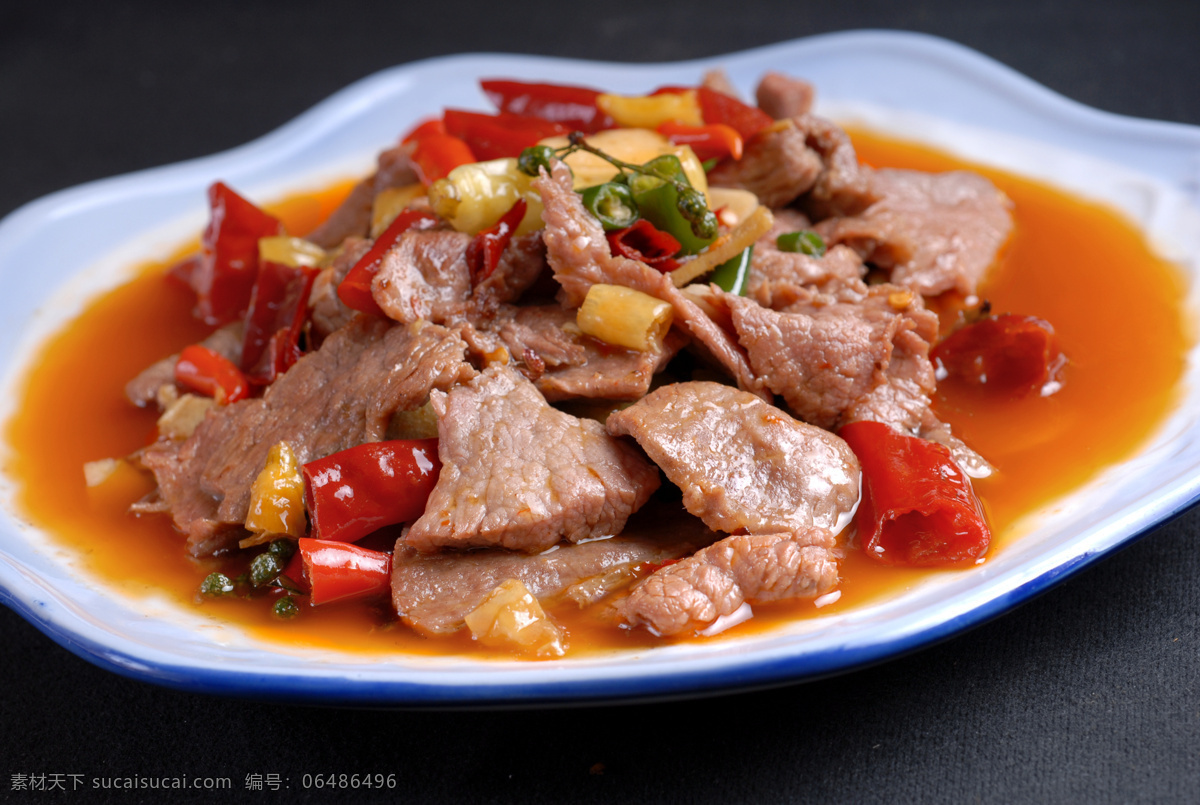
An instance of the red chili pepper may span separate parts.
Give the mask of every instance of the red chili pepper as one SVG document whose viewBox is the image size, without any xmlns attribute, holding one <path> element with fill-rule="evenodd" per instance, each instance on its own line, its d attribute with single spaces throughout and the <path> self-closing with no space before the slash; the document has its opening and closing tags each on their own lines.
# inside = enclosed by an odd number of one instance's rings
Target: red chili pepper
<svg viewBox="0 0 1200 805">
<path fill-rule="evenodd" d="M 668 138 L 675 145 L 689 145 L 700 161 L 730 157 L 736 160 L 741 158 L 743 151 L 743 140 L 740 134 L 730 126 L 723 124 L 707 124 L 703 126 L 693 126 L 669 121 L 659 125 L 658 132 Z"/>
<path fill-rule="evenodd" d="M 202 253 L 199 261 L 186 271 L 187 280 L 197 295 L 196 315 L 208 324 L 219 325 L 241 317 L 247 309 L 258 270 L 258 239 L 283 234 L 283 227 L 279 221 L 236 193 L 223 183 L 218 182 L 209 187 L 210 221 L 202 236 Z"/>
<path fill-rule="evenodd" d="M 567 126 L 538 118 L 523 116 L 504 112 L 494 115 L 450 109 L 445 112 L 444 120 L 447 133 L 464 140 L 478 160 L 487 160 L 519 156 L 522 150 L 548 137 L 568 134 L 570 130 Z"/>
<path fill-rule="evenodd" d="M 245 376 L 233 362 L 216 352 L 202 345 L 191 345 L 182 349 L 175 365 L 174 374 L 176 382 L 188 389 L 203 395 L 212 397 L 220 404 L 228 404 L 249 397 L 249 384 Z"/>
<path fill-rule="evenodd" d="M 341 301 L 352 309 L 378 316 L 386 315 L 372 297 L 371 288 L 374 275 L 378 272 L 383 258 L 403 234 L 411 229 L 424 230 L 437 226 L 442 220 L 432 213 L 422 210 L 405 209 L 375 241 L 370 250 L 352 267 L 338 287 L 337 292 Z"/>
<path fill-rule="evenodd" d="M 441 118 L 434 118 L 422 122 L 414 127 L 402 138 L 401 143 L 404 144 L 416 141 L 430 135 L 437 134 L 443 135 L 447 134 L 444 120 Z"/>
<path fill-rule="evenodd" d="M 743 140 L 748 140 L 760 131 L 776 122 L 770 116 L 758 108 L 750 106 L 733 97 L 701 85 L 697 90 L 698 101 L 701 109 L 701 116 L 706 124 L 723 124 L 729 126 L 739 133 Z"/>
<path fill-rule="evenodd" d="M 480 81 L 481 87 L 498 111 L 529 117 L 533 117 L 560 124 L 571 130 L 593 133 L 616 125 L 611 117 L 600 111 L 596 104 L 596 99 L 602 92 L 588 88 L 573 86 L 492 79 Z"/>
<path fill-rule="evenodd" d="M 678 268 L 680 264 L 674 257 L 682 248 L 680 242 L 669 233 L 658 229 L 651 223 L 643 218 L 626 228 L 608 233 L 607 237 L 613 253 L 642 262 L 651 267 L 665 273 Z"/>
<path fill-rule="evenodd" d="M 338 601 L 387 594 L 390 590 L 392 555 L 344 543 L 311 538 L 301 538 L 298 542 L 299 551 L 310 588 L 310 599 L 313 606 Z"/>
<path fill-rule="evenodd" d="M 429 133 L 416 140 L 416 147 L 412 156 L 412 161 L 421 182 L 427 186 L 438 180 L 447 176 L 454 168 L 477 161 L 468 144 L 459 138 L 447 134 Z"/>
<path fill-rule="evenodd" d="M 523 198 L 519 198 L 494 226 L 478 233 L 468 246 L 466 257 L 471 272 L 472 281 L 475 285 L 490 276 L 497 266 L 504 251 L 510 243 L 515 231 L 525 216 L 527 201 Z"/>
<path fill-rule="evenodd" d="M 1067 359 L 1060 349 L 1052 326 L 1044 320 L 1030 316 L 1005 314 L 985 318 L 956 330 L 936 345 L 929 355 L 939 369 L 939 376 L 980 387 L 995 393 L 1012 397 L 1023 396 L 1035 391 L 1044 394 L 1052 393 L 1059 388 L 1058 375 Z"/>
<path fill-rule="evenodd" d="M 308 316 L 308 298 L 319 270 L 313 267 L 293 267 L 273 262 L 262 262 L 245 320 L 241 368 L 255 382 L 268 384 L 293 365 L 300 355 L 299 339 Z"/>
<path fill-rule="evenodd" d="M 301 469 L 306 481 L 305 496 L 313 533 L 322 539 L 344 542 L 353 542 L 384 526 L 414 520 L 423 513 L 429 495 L 437 481 L 441 465 L 437 451 L 437 439 L 415 439 L 363 444 L 305 464 Z"/>
<path fill-rule="evenodd" d="M 973 564 L 986 553 L 992 537 L 981 506 L 967 477 L 956 464 L 945 446 L 901 433 L 882 423 L 862 421 L 843 426 L 838 433 L 857 455 L 862 467 L 862 498 L 854 519 L 864 551 L 871 557 L 886 564 L 927 567 Z"/>
</svg>

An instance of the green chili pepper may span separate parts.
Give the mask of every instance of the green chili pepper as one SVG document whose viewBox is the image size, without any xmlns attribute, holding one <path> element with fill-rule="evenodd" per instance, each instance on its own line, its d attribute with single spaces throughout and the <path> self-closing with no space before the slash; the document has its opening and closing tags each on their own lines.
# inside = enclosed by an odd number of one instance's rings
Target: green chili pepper
<svg viewBox="0 0 1200 805">
<path fill-rule="evenodd" d="M 816 257 L 822 257 L 826 252 L 826 245 L 822 237 L 813 230 L 803 230 L 779 235 L 776 240 L 777 246 L 781 251 L 792 252 L 797 252 Z"/>
<path fill-rule="evenodd" d="M 290 619 L 299 614 L 299 608 L 292 596 L 288 595 L 281 598 L 274 603 L 272 610 L 274 615 L 283 619 Z"/>
<path fill-rule="evenodd" d="M 627 228 L 638 220 L 639 214 L 633 194 L 627 185 L 610 182 L 584 189 L 581 193 L 583 204 L 601 223 L 606 232 Z"/>
<path fill-rule="evenodd" d="M 216 597 L 226 595 L 234 591 L 234 585 L 231 579 L 223 573 L 215 572 L 208 575 L 201 584 L 200 591 L 202 595 L 209 597 Z"/>
<path fill-rule="evenodd" d="M 254 587 L 261 587 L 273 581 L 283 571 L 283 563 L 277 555 L 269 551 L 258 555 L 250 564 L 250 580 Z"/>
<path fill-rule="evenodd" d="M 754 247 L 750 245 L 740 253 L 713 270 L 710 280 L 727 292 L 741 296 L 745 295 L 747 288 Z"/>
<path fill-rule="evenodd" d="M 698 210 L 693 195 L 687 194 L 681 207 L 680 192 L 676 185 L 658 175 L 636 173 L 628 176 L 628 183 L 641 216 L 651 222 L 657 228 L 670 234 L 680 242 L 682 254 L 694 254 L 706 247 L 716 238 L 716 218 L 703 202 L 703 195 L 693 191 L 700 199 L 704 211 Z M 711 235 L 705 225 L 697 232 L 692 218 L 700 219 L 704 224 L 705 213 L 712 218 Z M 672 155 L 667 155 L 677 163 L 678 159 Z M 665 157 L 660 157 L 650 162 L 658 162 Z"/>
</svg>

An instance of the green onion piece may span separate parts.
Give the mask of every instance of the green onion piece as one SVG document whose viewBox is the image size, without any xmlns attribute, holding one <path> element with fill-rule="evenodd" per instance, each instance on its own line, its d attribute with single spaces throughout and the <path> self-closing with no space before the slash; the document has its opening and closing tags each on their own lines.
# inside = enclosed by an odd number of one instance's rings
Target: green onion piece
<svg viewBox="0 0 1200 805">
<path fill-rule="evenodd" d="M 750 245 L 740 253 L 713 270 L 710 280 L 727 292 L 741 296 L 745 295 L 747 289 L 754 246 Z"/>
<path fill-rule="evenodd" d="M 826 245 L 822 237 L 813 230 L 803 230 L 779 235 L 776 241 L 779 250 L 789 252 L 798 252 L 815 257 L 822 257 L 826 252 Z"/>
<path fill-rule="evenodd" d="M 250 580 L 254 587 L 261 587 L 271 583 L 283 571 L 283 562 L 274 554 L 269 551 L 258 555 L 250 564 Z"/>
<path fill-rule="evenodd" d="M 282 619 L 290 619 L 299 614 L 299 608 L 295 600 L 292 596 L 288 595 L 281 598 L 274 603 L 272 610 L 273 614 Z"/>
<path fill-rule="evenodd" d="M 583 204 L 587 210 L 599 220 L 606 231 L 613 231 L 627 228 L 638 220 L 639 214 L 633 194 L 627 185 L 611 182 L 584 189 L 581 193 Z"/>
<path fill-rule="evenodd" d="M 200 590 L 201 594 L 207 597 L 217 597 L 229 594 L 234 591 L 234 585 L 231 579 L 223 573 L 215 572 L 208 575 L 201 584 Z"/>
</svg>

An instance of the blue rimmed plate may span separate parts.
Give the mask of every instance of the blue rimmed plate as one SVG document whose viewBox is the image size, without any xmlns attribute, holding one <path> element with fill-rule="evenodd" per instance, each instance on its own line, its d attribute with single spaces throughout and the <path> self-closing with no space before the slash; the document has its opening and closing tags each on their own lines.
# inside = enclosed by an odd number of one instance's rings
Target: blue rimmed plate
<svg viewBox="0 0 1200 805">
<path fill-rule="evenodd" d="M 369 171 L 376 153 L 416 120 L 448 106 L 487 108 L 476 82 L 482 76 L 546 79 L 635 92 L 654 85 L 694 82 L 703 70 L 720 65 L 744 91 L 770 68 L 806 77 L 819 87 L 819 113 L 930 143 L 971 159 L 1042 179 L 1119 207 L 1140 225 L 1161 252 L 1184 267 L 1191 289 L 1200 263 L 1200 128 L 1117 117 L 1080 106 L 965 48 L 926 36 L 884 32 L 856 32 L 817 37 L 701 61 L 656 65 L 619 65 L 500 55 L 453 56 L 402 66 L 359 81 L 265 138 L 223 154 L 81 186 L 32 203 L 0 222 L 0 269 L 7 291 L 0 308 L 11 325 L 0 332 L 6 405 L 12 406 L 25 369 L 43 339 L 65 323 L 95 294 L 124 280 L 132 264 L 162 257 L 204 226 L 203 190 L 218 176 L 253 198 L 275 198 Z M 464 706 L 664 697 L 781 683 L 835 673 L 917 648 L 1003 612 L 1099 556 L 1153 527 L 1200 500 L 1200 350 L 1190 353 L 1180 403 L 1148 445 L 1077 492 L 1030 516 L 1019 539 L 981 567 L 934 575 L 895 598 L 748 636 L 599 655 L 552 663 L 499 662 L 460 657 L 343 654 L 271 644 L 159 596 L 136 597 L 104 586 L 15 511 L 13 479 L 0 477 L 0 598 L 61 644 L 95 663 L 133 677 L 192 691 L 325 703 Z M 1200 310 L 1193 287 L 1187 309 Z"/>
</svg>

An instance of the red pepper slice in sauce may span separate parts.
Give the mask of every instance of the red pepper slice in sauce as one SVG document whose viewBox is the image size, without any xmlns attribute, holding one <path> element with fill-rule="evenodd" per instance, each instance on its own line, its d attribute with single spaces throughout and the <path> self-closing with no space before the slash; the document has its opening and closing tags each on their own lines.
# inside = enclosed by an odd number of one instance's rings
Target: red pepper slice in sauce
<svg viewBox="0 0 1200 805">
<path fill-rule="evenodd" d="M 885 564 L 923 567 L 974 565 L 986 552 L 992 536 L 981 505 L 966 475 L 961 471 L 945 446 L 901 433 L 882 423 L 862 421 L 843 426 L 837 434 L 850 445 L 862 465 L 862 498 L 854 520 L 865 554 Z"/>
<path fill-rule="evenodd" d="M 1067 360 L 1060 348 L 1052 326 L 1044 320 L 1031 316 L 1005 314 L 986 317 L 957 330 L 938 343 L 931 351 L 930 356 L 937 368 L 939 380 L 948 380 L 978 387 L 999 395 L 1018 397 L 1034 392 L 1047 396 L 1060 388 L 1059 375 Z"/>
<path fill-rule="evenodd" d="M 366 443 L 307 463 L 302 468 L 305 484 L 305 499 L 314 535 L 321 539 L 352 543 L 385 526 L 414 520 L 424 512 L 427 499 L 437 481 L 441 466 L 437 451 L 437 438 Z"/>
<path fill-rule="evenodd" d="M 241 317 L 247 309 L 258 272 L 258 239 L 283 234 L 284 230 L 279 221 L 239 195 L 222 182 L 216 182 L 209 188 L 210 220 L 202 236 L 202 255 L 186 272 L 186 278 L 197 295 L 196 316 L 211 325 L 220 325 Z"/>
<path fill-rule="evenodd" d="M 695 126 L 669 121 L 659 125 L 658 132 L 668 138 L 673 144 L 689 146 L 700 160 L 721 159 L 728 157 L 736 160 L 741 158 L 744 145 L 742 136 L 733 128 L 725 124 L 717 123 Z"/>
<path fill-rule="evenodd" d="M 180 353 L 174 368 L 174 376 L 177 383 L 189 390 L 213 398 L 220 404 L 229 404 L 248 397 L 250 388 L 247 378 L 234 363 L 220 354 L 202 345 L 197 344 L 185 347 Z"/>
<path fill-rule="evenodd" d="M 411 229 L 424 230 L 438 225 L 442 219 L 430 212 L 410 209 L 402 211 L 375 241 L 370 250 L 352 267 L 338 287 L 337 293 L 341 301 L 352 309 L 378 316 L 385 315 L 374 299 L 371 293 L 372 280 L 379 269 L 383 258 L 403 234 Z"/>
<path fill-rule="evenodd" d="M 519 156 L 523 149 L 549 137 L 568 134 L 571 130 L 565 125 L 542 119 L 502 112 L 494 115 L 460 110 L 449 109 L 444 112 L 444 123 L 447 133 L 464 140 L 478 160 L 487 160 Z"/>
<path fill-rule="evenodd" d="M 629 227 L 606 234 L 613 253 L 632 259 L 638 260 L 655 269 L 665 273 L 678 268 L 680 264 L 674 257 L 682 248 L 680 243 L 674 236 L 657 228 L 645 219 L 640 219 Z"/>
<path fill-rule="evenodd" d="M 301 355 L 299 340 L 308 316 L 308 299 L 319 270 L 314 267 L 294 267 L 269 261 L 261 263 L 245 322 L 241 368 L 255 383 L 268 384 L 292 366 Z"/>
<path fill-rule="evenodd" d="M 600 91 L 583 87 L 541 83 L 531 83 L 509 80 L 489 79 L 480 82 L 481 88 L 498 111 L 529 117 L 533 117 L 560 124 L 571 130 L 593 133 L 616 125 L 611 117 L 600 111 L 596 104 Z"/>
<path fill-rule="evenodd" d="M 494 226 L 479 233 L 468 246 L 466 259 L 471 271 L 473 284 L 477 284 L 491 275 L 525 215 L 528 204 L 524 198 L 518 198 L 511 208 L 506 212 Z"/>
<path fill-rule="evenodd" d="M 704 86 L 695 87 L 679 86 L 665 86 L 657 89 L 651 94 L 680 93 L 692 90 L 696 91 L 702 119 L 706 125 L 720 124 L 733 128 L 745 142 L 762 130 L 775 122 L 770 116 L 756 107 L 750 106 L 731 96 Z"/>
<path fill-rule="evenodd" d="M 416 139 L 416 146 L 412 156 L 412 161 L 421 182 L 427 187 L 438 180 L 446 177 L 454 168 L 477 161 L 469 145 L 460 138 L 447 134 L 435 133 L 427 134 Z"/>
<path fill-rule="evenodd" d="M 387 595 L 390 589 L 392 555 L 341 542 L 302 537 L 298 542 L 298 555 L 302 562 L 312 605 L 319 605 L 336 601 Z"/>
</svg>

